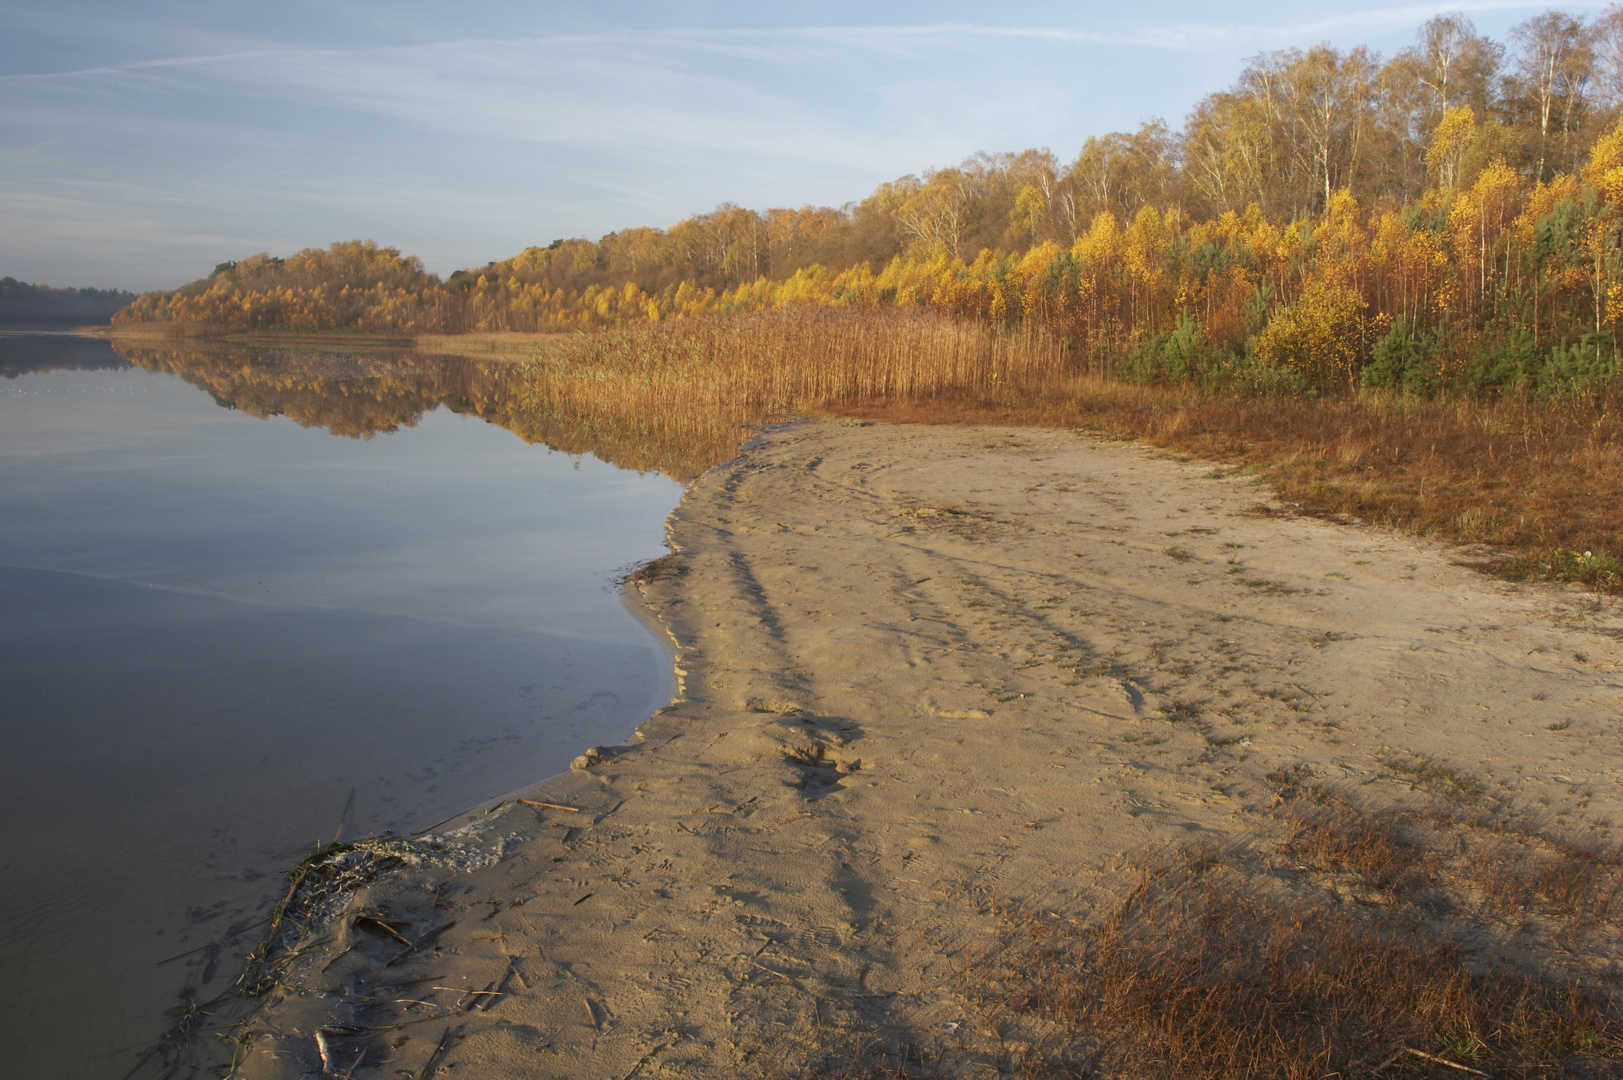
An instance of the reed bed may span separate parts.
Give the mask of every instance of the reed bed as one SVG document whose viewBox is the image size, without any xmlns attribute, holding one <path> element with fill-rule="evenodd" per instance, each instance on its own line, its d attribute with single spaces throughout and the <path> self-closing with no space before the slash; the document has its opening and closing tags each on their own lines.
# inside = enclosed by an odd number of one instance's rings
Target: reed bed
<svg viewBox="0 0 1623 1080">
<path fill-rule="evenodd" d="M 724 405 L 761 412 L 841 404 L 920 400 L 946 393 L 989 394 L 1001 386 L 1043 387 L 1069 374 L 1064 346 L 1044 330 L 1003 331 L 983 322 L 952 320 L 918 311 L 845 311 L 805 308 L 659 324 L 630 325 L 597 333 L 554 338 L 539 345 L 531 369 L 537 377 L 562 387 L 573 385 L 578 397 L 615 410 L 625 395 L 642 395 L 649 403 L 685 409 L 699 403 Z"/>
<path fill-rule="evenodd" d="M 1364 521 L 1460 544 L 1481 545 L 1480 560 L 1506 576 L 1573 580 L 1611 591 L 1623 589 L 1623 502 L 1608 495 L 1623 489 L 1623 412 L 1617 399 L 1599 395 L 1548 402 L 1515 395 L 1491 400 L 1406 398 L 1385 393 L 1320 397 L 1213 394 L 1188 384 L 1134 385 L 1083 361 L 1046 330 L 1003 330 L 983 322 L 950 320 L 927 312 L 806 309 L 637 326 L 552 339 L 534 346 L 534 359 L 517 369 L 529 408 L 558 417 L 563 424 L 631 432 L 642 426 L 676 452 L 685 424 L 707 451 L 684 456 L 683 472 L 730 455 L 729 433 L 778 413 L 804 412 L 930 423 L 999 423 L 1086 428 L 1221 462 L 1264 476 L 1293 510 Z"/>
<path fill-rule="evenodd" d="M 1063 350 L 1043 333 L 1005 334 L 977 324 L 906 312 L 852 313 L 810 309 L 652 325 L 630 325 L 598 333 L 563 336 L 534 342 L 530 360 L 514 368 L 504 424 L 551 445 L 606 453 L 619 463 L 687 479 L 734 455 L 753 427 L 787 414 L 877 402 L 917 402 L 947 392 L 987 395 L 1001 384 L 1049 384 L 1063 372 Z M 501 351 L 503 342 L 476 342 L 477 351 Z M 455 338 L 435 345 L 454 348 Z"/>
</svg>

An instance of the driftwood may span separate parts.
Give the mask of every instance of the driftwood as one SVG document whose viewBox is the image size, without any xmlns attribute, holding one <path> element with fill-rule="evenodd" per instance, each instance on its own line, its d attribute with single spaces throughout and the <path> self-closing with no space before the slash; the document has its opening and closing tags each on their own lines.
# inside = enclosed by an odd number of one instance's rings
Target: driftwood
<svg viewBox="0 0 1623 1080">
<path fill-rule="evenodd" d="M 545 801 L 534 800 L 519 798 L 518 802 L 532 807 L 556 810 L 574 813 L 580 813 L 582 808 Z"/>
</svg>

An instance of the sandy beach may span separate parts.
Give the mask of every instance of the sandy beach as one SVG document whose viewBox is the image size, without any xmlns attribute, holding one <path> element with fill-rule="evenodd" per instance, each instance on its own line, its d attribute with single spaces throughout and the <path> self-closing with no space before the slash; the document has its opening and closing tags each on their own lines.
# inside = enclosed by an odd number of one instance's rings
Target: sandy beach
<svg viewBox="0 0 1623 1080">
<path fill-rule="evenodd" d="M 1252 476 L 1079 432 L 818 420 L 766 430 L 741 457 L 697 479 L 668 524 L 672 552 L 627 583 L 674 650 L 679 692 L 627 745 L 585 755 L 574 770 L 460 817 L 421 842 L 391 841 L 344 856 L 329 876 L 361 883 L 317 899 L 314 918 L 282 933 L 287 979 L 248 1027 L 243 1076 L 647 1077 L 794 1074 L 872 1043 L 915 1046 L 945 1075 L 991 1076 L 1023 1050 L 964 984 L 964 967 L 996 946 L 1009 910 L 1085 919 L 1115 897 L 1143 854 L 1204 837 L 1225 845 L 1268 833 L 1277 797 L 1268 774 L 1312 775 L 1380 806 L 1413 794 L 1414 762 L 1430 760 L 1573 835 L 1597 834 L 1623 818 L 1623 614 L 1616 603 L 1576 589 L 1509 585 L 1460 566 L 1462 553 L 1386 532 L 1289 514 Z"/>
</svg>

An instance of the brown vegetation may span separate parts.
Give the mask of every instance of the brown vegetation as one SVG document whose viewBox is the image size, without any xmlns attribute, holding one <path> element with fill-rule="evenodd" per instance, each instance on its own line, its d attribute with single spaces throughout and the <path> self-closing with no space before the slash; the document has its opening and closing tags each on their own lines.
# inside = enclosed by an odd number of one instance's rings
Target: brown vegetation
<svg viewBox="0 0 1623 1080">
<path fill-rule="evenodd" d="M 1526 399 L 1423 401 L 1376 394 L 1327 398 L 1219 396 L 1190 387 L 1123 384 L 1107 369 L 1078 363 L 1052 336 L 1036 330 L 1004 331 L 976 322 L 949 322 L 922 314 L 801 310 L 564 336 L 538 348 L 534 362 L 518 369 L 528 407 L 558 416 L 562 426 L 615 424 L 619 430 L 674 428 L 681 416 L 705 418 L 704 460 L 723 460 L 739 426 L 794 409 L 926 422 L 963 421 L 1087 427 L 1250 469 L 1267 478 L 1284 501 L 1310 513 L 1346 516 L 1455 543 L 1484 545 L 1480 558 L 1510 576 L 1582 581 L 1608 590 L 1623 587 L 1623 507 L 1605 493 L 1623 490 L 1623 410 L 1615 397 L 1595 395 L 1556 407 Z"/>
<path fill-rule="evenodd" d="M 1500 1076 L 1605 1075 L 1623 1050 L 1623 1019 L 1613 998 L 1618 889 L 1623 885 L 1623 861 L 1617 853 L 1542 835 L 1508 812 L 1466 812 L 1450 804 L 1366 812 L 1338 793 L 1286 782 L 1278 839 L 1253 851 L 1183 848 L 1143 869 L 1130 891 L 1101 919 L 1069 922 L 1039 915 L 1013 920 L 1008 952 L 969 976 L 981 984 L 988 1017 L 1004 1039 L 1029 1044 L 1024 1070 L 1031 1076 L 1250 1078 L 1370 1077 L 1395 1074 Z"/>
</svg>

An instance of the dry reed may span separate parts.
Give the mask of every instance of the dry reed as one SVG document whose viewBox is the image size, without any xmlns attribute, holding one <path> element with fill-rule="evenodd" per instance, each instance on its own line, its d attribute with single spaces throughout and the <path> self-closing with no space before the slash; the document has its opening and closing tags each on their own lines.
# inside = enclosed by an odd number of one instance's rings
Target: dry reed
<svg viewBox="0 0 1623 1080">
<path fill-rule="evenodd" d="M 557 386 L 534 374 L 522 375 L 509 356 L 471 358 L 454 353 L 412 354 L 397 350 L 365 352 L 343 347 L 265 347 L 238 342 L 166 343 L 157 347 L 143 339 L 114 339 L 114 350 L 140 368 L 178 375 L 225 405 L 257 417 L 283 416 L 307 427 L 320 427 L 338 435 L 364 439 L 414 426 L 424 413 L 439 407 L 485 419 L 526 439 L 569 454 L 591 454 L 627 470 L 664 472 L 683 481 L 734 455 L 756 413 L 724 406 L 712 408 L 654 409 L 644 396 L 622 394 L 611 409 L 596 408 L 576 379 Z M 525 358 L 533 353 L 535 338 L 522 345 Z"/>
<path fill-rule="evenodd" d="M 1012 919 L 1008 952 L 967 972 L 1002 1037 L 1039 1048 L 1024 1065 L 1026 1075 L 1311 1080 L 1403 1074 L 1520 1076 L 1611 1076 L 1623 1071 L 1623 1017 L 1616 1004 L 1617 896 L 1623 873 L 1619 852 L 1542 834 L 1506 808 L 1464 810 L 1450 801 L 1366 812 L 1340 793 L 1284 781 L 1279 837 L 1267 848 L 1227 851 L 1192 846 L 1153 861 L 1102 919 L 1077 924 L 1044 916 Z"/>
<path fill-rule="evenodd" d="M 549 445 L 641 444 L 644 464 L 685 479 L 733 456 L 751 428 L 782 414 L 880 401 L 917 401 L 948 390 L 990 395 L 1000 385 L 1045 384 L 1063 367 L 1062 350 L 1043 334 L 1006 335 L 978 325 L 907 312 L 852 313 L 809 309 L 761 315 L 622 327 L 600 333 L 560 336 L 534 343 L 532 360 L 517 366 L 508 427 L 542 433 Z M 480 341 L 479 351 L 501 352 L 501 341 Z M 632 456 L 620 448 L 618 461 Z"/>
<path fill-rule="evenodd" d="M 1006 332 L 981 323 L 954 322 L 923 312 L 812 309 L 634 327 L 554 339 L 537 348 L 535 362 L 523 368 L 534 402 L 581 423 L 609 423 L 625 429 L 637 414 L 663 425 L 696 410 L 715 420 L 713 437 L 773 413 L 796 411 L 922 422 L 974 422 L 1083 427 L 1250 469 L 1268 479 L 1285 502 L 1309 513 L 1352 518 L 1462 544 L 1483 545 L 1482 560 L 1509 576 L 1579 580 L 1612 591 L 1623 587 L 1623 502 L 1609 495 L 1623 489 L 1623 414 L 1610 398 L 1552 403 L 1524 399 L 1429 401 L 1376 397 L 1242 399 L 1205 394 L 1188 386 L 1133 386 L 1081 367 L 1058 340 L 1039 330 Z"/>
</svg>

